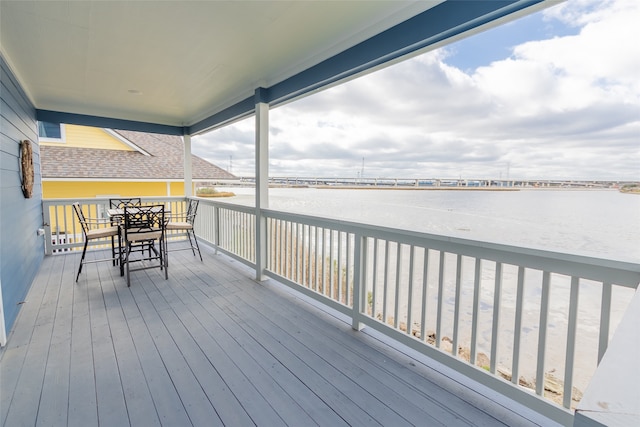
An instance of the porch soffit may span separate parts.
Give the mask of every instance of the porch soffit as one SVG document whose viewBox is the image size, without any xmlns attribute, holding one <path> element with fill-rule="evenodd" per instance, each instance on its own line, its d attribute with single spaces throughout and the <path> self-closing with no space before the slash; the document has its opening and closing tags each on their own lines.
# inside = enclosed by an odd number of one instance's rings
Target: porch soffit
<svg viewBox="0 0 640 427">
<path fill-rule="evenodd" d="M 55 1 L 21 1 L 3 0 L 0 4 L 0 51 L 39 112 L 39 119 L 145 131 L 154 130 L 165 133 L 197 132 L 252 113 L 254 91 L 260 87 L 266 88 L 268 101 L 274 105 L 372 69 L 402 56 L 432 48 L 450 39 L 540 8 L 553 0 L 383 1 L 208 1 L 203 2 Z"/>
</svg>

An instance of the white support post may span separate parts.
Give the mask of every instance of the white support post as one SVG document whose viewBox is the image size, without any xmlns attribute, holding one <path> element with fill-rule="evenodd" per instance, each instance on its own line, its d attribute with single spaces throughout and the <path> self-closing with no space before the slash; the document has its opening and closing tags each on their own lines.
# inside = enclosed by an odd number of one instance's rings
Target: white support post
<svg viewBox="0 0 640 427">
<path fill-rule="evenodd" d="M 256 136 L 255 145 L 255 178 L 256 182 L 255 197 L 256 245 L 255 244 L 256 255 L 255 259 L 256 263 L 256 279 L 260 281 L 265 280 L 264 270 L 267 264 L 267 227 L 266 218 L 262 213 L 262 209 L 266 209 L 269 205 L 268 198 L 268 162 L 269 158 L 268 153 L 269 143 L 268 139 L 269 133 L 269 106 L 266 100 L 266 91 L 262 88 L 257 88 L 255 95 L 256 102 L 255 111 L 256 122 L 255 127 Z"/>
<path fill-rule="evenodd" d="M 185 197 L 190 197 L 193 195 L 192 186 L 192 164 L 191 141 L 191 135 L 183 135 L 184 145 L 184 191 Z"/>
<path fill-rule="evenodd" d="M 7 341 L 6 329 L 4 313 L 3 305 L 2 292 L 2 283 L 0 279 L 0 347 L 4 347 L 6 345 Z"/>
<path fill-rule="evenodd" d="M 366 238 L 359 234 L 355 234 L 354 261 L 353 292 L 352 329 L 358 331 L 363 330 L 364 324 L 360 321 L 362 318 L 362 312 L 366 310 L 366 270 L 367 248 Z"/>
</svg>

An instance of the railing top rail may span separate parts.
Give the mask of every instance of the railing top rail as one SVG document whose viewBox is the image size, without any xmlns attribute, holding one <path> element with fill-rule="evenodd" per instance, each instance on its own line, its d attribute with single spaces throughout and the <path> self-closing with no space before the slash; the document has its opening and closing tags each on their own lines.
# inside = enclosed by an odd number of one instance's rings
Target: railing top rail
<svg viewBox="0 0 640 427">
<path fill-rule="evenodd" d="M 640 283 L 640 264 L 632 261 L 616 260 L 586 255 L 566 253 L 535 248 L 529 248 L 491 242 L 461 238 L 359 223 L 351 221 L 318 217 L 311 215 L 285 212 L 262 208 L 262 214 L 272 218 L 305 223 L 310 225 L 358 234 L 362 236 L 398 242 L 490 261 L 516 265 L 534 269 L 572 276 L 634 288 Z M 242 205 L 204 198 L 197 198 L 204 204 L 251 214 L 255 214 L 255 207 Z M 88 203 L 99 201 L 107 202 L 109 197 L 99 198 L 43 199 L 43 205 L 68 204 L 78 201 Z M 188 199 L 183 196 L 168 196 L 166 197 L 142 197 L 143 201 L 161 201 L 168 202 Z"/>
<path fill-rule="evenodd" d="M 315 217 L 310 215 L 296 214 L 264 209 L 263 213 L 272 218 L 302 222 L 318 226 L 356 233 L 368 237 L 376 238 L 435 249 L 507 264 L 512 264 L 559 274 L 572 275 L 591 280 L 607 282 L 636 289 L 640 281 L 640 264 L 632 262 L 608 259 L 585 255 L 571 254 L 534 248 L 530 248 L 427 233 L 359 223 L 349 221 Z"/>
<path fill-rule="evenodd" d="M 99 201 L 100 202 L 104 201 L 108 202 L 110 198 L 114 198 L 107 196 L 105 197 L 87 197 L 65 198 L 52 198 L 42 199 L 43 204 L 47 205 L 64 204 L 71 204 L 75 202 L 94 203 Z M 143 202 L 156 201 L 171 201 L 186 200 L 185 196 L 150 196 L 146 197 L 142 196 L 144 197 L 140 197 Z"/>
<path fill-rule="evenodd" d="M 195 199 L 198 199 L 202 205 L 208 205 L 221 208 L 234 210 L 245 213 L 255 214 L 256 211 L 255 207 L 226 202 L 221 201 L 217 200 L 213 200 L 209 198 L 205 198 L 195 197 Z"/>
</svg>

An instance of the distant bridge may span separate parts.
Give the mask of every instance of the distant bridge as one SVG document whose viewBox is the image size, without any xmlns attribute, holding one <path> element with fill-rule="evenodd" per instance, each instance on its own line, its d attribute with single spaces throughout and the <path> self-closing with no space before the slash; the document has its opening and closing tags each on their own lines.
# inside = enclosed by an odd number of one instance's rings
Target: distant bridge
<svg viewBox="0 0 640 427">
<path fill-rule="evenodd" d="M 340 187 L 347 188 L 351 187 L 364 188 L 418 188 L 422 189 L 473 188 L 511 189 L 522 188 L 618 188 L 631 182 L 624 181 L 578 180 L 531 180 L 509 179 L 461 179 L 439 178 L 374 178 L 298 177 L 269 177 L 270 186 L 295 187 Z M 216 185 L 244 185 L 251 186 L 255 185 L 255 179 L 251 177 L 243 177 L 238 180 L 216 183 Z"/>
</svg>

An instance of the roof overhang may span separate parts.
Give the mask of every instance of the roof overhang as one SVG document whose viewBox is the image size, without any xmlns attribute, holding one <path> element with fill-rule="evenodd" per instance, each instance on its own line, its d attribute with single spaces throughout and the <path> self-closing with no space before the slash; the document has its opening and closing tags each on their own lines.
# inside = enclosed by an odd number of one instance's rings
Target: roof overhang
<svg viewBox="0 0 640 427">
<path fill-rule="evenodd" d="M 253 114 L 256 102 L 267 102 L 272 107 L 420 53 L 559 2 L 554 0 L 316 1 L 212 1 L 208 2 L 50 1 L 19 1 L 3 0 L 0 4 L 0 51 L 35 106 L 38 120 L 171 134 L 196 134 Z"/>
</svg>

